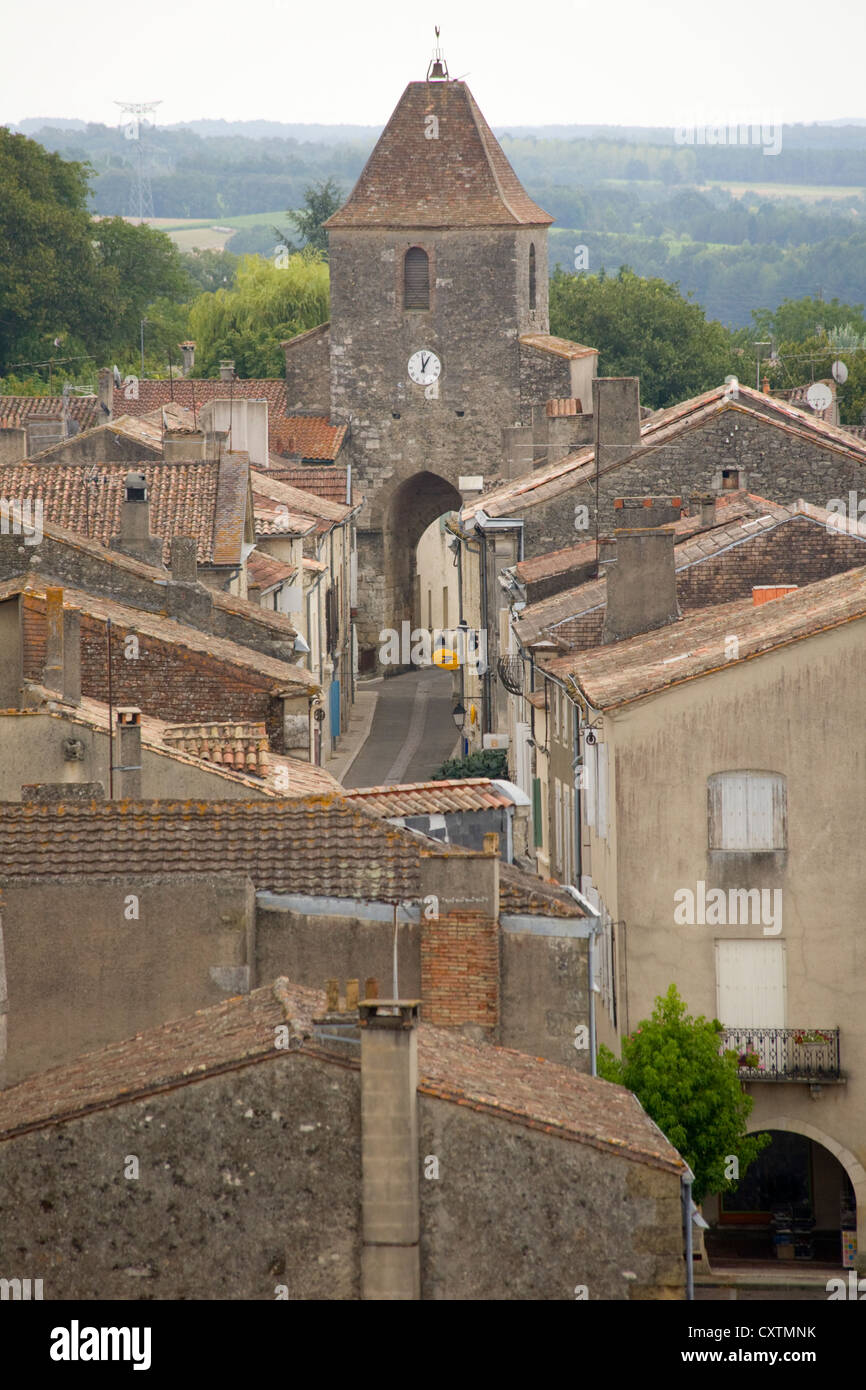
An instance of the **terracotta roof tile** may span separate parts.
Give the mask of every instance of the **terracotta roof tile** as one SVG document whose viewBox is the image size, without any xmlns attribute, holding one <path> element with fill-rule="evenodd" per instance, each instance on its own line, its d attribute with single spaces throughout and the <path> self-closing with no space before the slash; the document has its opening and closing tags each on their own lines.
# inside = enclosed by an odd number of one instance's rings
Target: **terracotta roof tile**
<svg viewBox="0 0 866 1390">
<path fill-rule="evenodd" d="M 42 498 L 46 521 L 108 545 L 112 536 L 119 534 L 126 475 L 132 466 L 146 475 L 150 499 L 150 523 L 152 534 L 163 537 L 163 560 L 168 564 L 171 537 L 178 534 L 196 537 L 199 563 L 233 563 L 220 558 L 227 547 L 239 553 L 243 534 L 243 519 L 236 509 L 224 525 L 218 514 L 220 463 L 212 459 L 173 463 L 147 460 L 134 464 L 109 461 L 87 469 L 78 464 L 25 463 L 0 466 L 0 496 L 20 500 Z"/>
<path fill-rule="evenodd" d="M 406 88 L 345 205 L 324 224 L 329 230 L 347 227 L 455 227 L 518 225 L 547 226 L 554 220 L 528 197 L 466 86 L 462 81 L 434 82 L 411 82 Z M 438 139 L 426 138 L 428 116 L 438 119 Z"/>
<path fill-rule="evenodd" d="M 675 570 L 679 573 L 730 548 L 748 544 L 753 539 L 804 517 L 815 523 L 824 534 L 830 546 L 837 535 L 848 535 L 866 541 L 866 536 L 859 532 L 856 520 L 841 517 L 801 500 L 791 504 L 774 503 L 753 494 L 729 494 L 740 499 L 740 506 L 730 508 L 716 507 L 717 520 L 733 511 L 740 513 L 736 518 L 708 528 L 696 517 L 684 517 L 670 527 L 677 537 L 686 536 L 674 549 Z M 565 646 L 594 646 L 599 643 L 606 599 L 606 577 L 602 575 L 528 605 L 522 612 L 514 628 L 521 643 L 529 646 L 544 635 Z M 585 615 L 598 612 L 599 616 L 595 631 L 591 633 L 584 620 Z M 792 553 L 790 574 L 797 576 L 795 549 Z M 697 534 L 686 534 L 696 523 L 702 527 Z M 805 554 L 804 560 L 808 574 L 809 556 Z"/>
<path fill-rule="evenodd" d="M 330 524 L 340 523 L 348 518 L 353 509 L 342 501 L 331 501 L 317 494 L 289 484 L 273 477 L 271 473 L 253 469 L 251 473 L 252 486 L 258 494 L 289 507 L 292 511 L 326 521 Z"/>
<path fill-rule="evenodd" d="M 172 381 L 142 378 L 138 380 L 138 399 L 127 399 L 123 388 L 115 388 L 113 400 L 113 413 L 137 416 L 150 414 L 159 407 L 176 405 L 196 412 L 205 401 L 239 398 L 265 400 L 268 404 L 269 421 L 285 416 L 287 402 L 285 381 L 281 378 L 238 379 L 228 382 L 218 379 L 202 379 L 186 378 Z"/>
<path fill-rule="evenodd" d="M 0 1139 L 148 1096 L 167 1087 L 199 1084 L 209 1076 L 251 1063 L 262 1064 L 287 1057 L 300 1068 L 312 1056 L 323 1062 L 334 1056 L 313 1033 L 313 1019 L 325 1013 L 325 994 L 299 986 L 282 977 L 271 984 L 86 1055 L 65 1066 L 41 1072 L 0 1093 Z M 418 1091 L 423 1095 L 472 1108 L 495 1119 L 515 1123 L 673 1173 L 683 1172 L 683 1160 L 645 1113 L 634 1095 L 625 1088 L 578 1073 L 575 1069 L 499 1047 L 473 1043 L 456 1032 L 421 1022 L 418 1028 Z M 274 1048 L 275 1029 L 286 1023 L 302 1046 L 289 1053 Z"/>
<path fill-rule="evenodd" d="M 802 587 L 784 597 L 755 607 L 750 599 L 694 611 L 663 628 L 604 646 L 553 659 L 545 664 L 553 674 L 572 678 L 595 709 L 613 708 L 700 676 L 733 669 L 739 664 L 786 645 L 866 617 L 866 568 L 857 568 Z M 732 633 L 738 637 L 738 657 L 729 657 L 725 644 Z M 862 629 L 859 640 L 866 640 L 866 629 Z"/>
<path fill-rule="evenodd" d="M 297 574 L 297 566 L 289 564 L 257 548 L 252 551 L 247 560 L 247 573 L 249 582 L 264 591 L 286 582 L 290 582 Z"/>
<path fill-rule="evenodd" d="M 327 417 L 303 416 L 295 415 L 269 421 L 269 449 L 275 454 L 317 460 L 335 460 L 345 439 L 347 427 L 343 425 L 332 426 Z"/>
<path fill-rule="evenodd" d="M 420 862 L 431 841 L 387 823 L 336 795 L 294 800 L 280 799 L 220 802 L 162 801 L 43 804 L 0 803 L 0 882 L 69 876 L 102 879 L 113 876 L 120 862 L 131 872 L 245 872 L 258 890 L 394 902 L 419 898 Z M 500 865 L 500 897 L 504 911 L 562 918 L 583 916 L 578 904 L 565 892 L 511 866 Z M 437 853 L 456 856 L 470 853 L 457 846 L 437 846 Z"/>
<path fill-rule="evenodd" d="M 64 403 L 62 396 L 0 395 L 0 429 L 21 428 L 34 416 L 61 417 Z M 68 397 L 68 415 L 79 424 L 81 430 L 87 430 L 102 422 L 103 415 L 100 409 L 98 396 L 73 396 Z"/>
<path fill-rule="evenodd" d="M 492 780 L 485 778 L 467 778 L 411 784 L 396 784 L 352 789 L 343 793 L 350 804 L 362 805 L 373 814 L 383 817 L 400 817 L 460 811 L 474 811 L 512 806 L 514 801 Z"/>
<path fill-rule="evenodd" d="M 267 471 L 268 476 L 301 490 L 336 503 L 346 503 L 347 483 L 347 470 L 345 466 L 316 467 L 312 466 L 296 467 L 279 467 L 284 462 L 272 454 L 271 465 Z"/>
</svg>

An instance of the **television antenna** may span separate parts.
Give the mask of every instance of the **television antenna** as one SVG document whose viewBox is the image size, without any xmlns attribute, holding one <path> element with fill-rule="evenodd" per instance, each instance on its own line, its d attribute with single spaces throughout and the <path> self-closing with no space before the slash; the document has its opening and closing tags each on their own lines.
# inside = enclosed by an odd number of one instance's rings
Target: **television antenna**
<svg viewBox="0 0 866 1390">
<path fill-rule="evenodd" d="M 130 215 L 136 216 L 141 220 L 152 219 L 154 215 L 152 191 L 149 172 L 142 137 L 142 121 L 160 105 L 162 101 L 148 102 L 128 102 L 114 101 L 129 118 L 124 124 L 124 133 L 127 139 L 137 141 L 137 168 L 133 183 L 133 204 Z"/>
</svg>

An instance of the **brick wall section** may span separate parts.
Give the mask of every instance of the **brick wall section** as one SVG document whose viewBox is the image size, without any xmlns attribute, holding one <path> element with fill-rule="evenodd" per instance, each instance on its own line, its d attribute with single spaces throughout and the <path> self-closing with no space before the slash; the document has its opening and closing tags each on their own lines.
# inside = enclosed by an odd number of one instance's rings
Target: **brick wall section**
<svg viewBox="0 0 866 1390">
<path fill-rule="evenodd" d="M 691 565 L 677 574 L 677 596 L 682 613 L 750 596 L 753 587 L 774 584 L 803 586 L 852 568 L 866 565 L 866 540 L 830 529 L 805 517 L 799 517 L 765 534 L 759 534 L 712 557 Z M 577 648 L 600 645 L 605 610 L 595 609 L 553 628 L 555 635 Z"/>
<path fill-rule="evenodd" d="M 491 1030 L 498 1028 L 500 985 L 499 952 L 499 931 L 497 921 L 479 913 L 451 911 L 431 920 L 423 920 L 421 944 L 421 982 L 422 1016 L 427 1023 L 458 1027 L 469 1022 Z"/>
<path fill-rule="evenodd" d="M 866 563 L 866 541 L 824 527 L 803 517 L 799 518 L 682 571 L 677 577 L 678 598 L 682 609 L 707 606 L 748 596 L 754 586 L 778 583 L 805 585 Z"/>
<path fill-rule="evenodd" d="M 112 692 L 114 704 L 131 704 L 160 719 L 177 723 L 235 720 L 265 723 L 270 747 L 274 752 L 284 752 L 282 703 L 267 678 L 150 636 L 139 635 L 139 659 L 124 658 L 125 637 L 136 630 L 112 623 Z M 82 695 L 107 702 L 106 624 L 84 613 L 81 617 L 81 665 Z M 23 604 L 24 677 L 28 680 L 41 681 L 46 647 L 44 602 L 26 594 Z"/>
</svg>

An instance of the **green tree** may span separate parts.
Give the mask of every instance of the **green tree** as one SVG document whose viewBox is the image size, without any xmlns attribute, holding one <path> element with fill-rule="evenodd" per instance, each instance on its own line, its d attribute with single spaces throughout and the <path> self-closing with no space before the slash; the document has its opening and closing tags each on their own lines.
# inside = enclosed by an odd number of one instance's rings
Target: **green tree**
<svg viewBox="0 0 866 1390">
<path fill-rule="evenodd" d="M 642 1020 L 635 1032 L 622 1039 L 622 1060 L 603 1045 L 599 1048 L 598 1071 L 604 1079 L 624 1085 L 635 1093 L 646 1111 L 681 1154 L 695 1174 L 694 1197 L 699 1203 L 707 1194 L 735 1189 L 736 1183 L 724 1175 L 728 1155 L 738 1156 L 740 1177 L 770 1141 L 769 1134 L 746 1134 L 746 1123 L 754 1102 L 744 1091 L 738 1075 L 737 1058 L 733 1052 L 720 1053 L 721 1023 L 687 1015 L 685 1004 L 673 983 L 665 996 L 657 996 L 651 1020 Z"/>
<path fill-rule="evenodd" d="M 486 749 L 476 751 L 464 757 L 445 761 L 432 775 L 432 780 L 445 780 L 477 777 L 508 778 L 507 754 L 505 750 Z"/>
<path fill-rule="evenodd" d="M 18 365 L 65 357 L 79 359 L 88 352 L 99 363 L 134 349 L 147 306 L 158 297 L 175 302 L 190 293 L 192 287 L 169 237 L 147 226 L 132 226 L 119 217 L 94 222 L 87 207 L 89 168 L 46 151 L 39 143 L 0 127 L 0 372 L 26 370 Z"/>
<path fill-rule="evenodd" d="M 199 291 L 212 291 L 233 286 L 239 258 L 237 254 L 227 250 L 198 250 L 182 255 L 183 265 Z"/>
<path fill-rule="evenodd" d="M 197 376 L 217 376 L 220 359 L 234 359 L 238 375 L 247 377 L 283 375 L 284 359 L 280 342 L 328 320 L 329 282 L 327 265 L 319 254 L 307 250 L 287 256 L 283 265 L 252 256 L 240 258 L 234 288 L 198 295 L 189 310 L 189 334 L 197 345 Z"/>
<path fill-rule="evenodd" d="M 552 333 L 599 349 L 600 368 L 606 376 L 639 376 L 641 402 L 653 408 L 665 407 L 721 384 L 732 369 L 732 346 L 729 332 L 718 322 L 708 322 L 701 307 L 684 299 L 676 286 L 659 278 L 643 279 L 624 266 L 615 276 L 575 274 L 557 268 L 550 283 L 550 317 Z"/>
<path fill-rule="evenodd" d="M 80 333 L 102 310 L 98 289 L 98 267 L 92 244 L 93 225 L 86 208 L 89 171 L 86 166 L 50 153 L 36 142 L 0 126 L 0 373 L 18 361 L 47 359 L 55 338 L 71 332 Z"/>
<path fill-rule="evenodd" d="M 764 309 L 753 311 L 752 317 L 757 335 L 779 342 L 785 341 L 803 343 L 834 330 L 849 328 L 862 335 L 866 332 L 866 320 L 863 313 L 864 305 L 847 305 L 834 297 L 830 302 L 807 296 L 796 300 L 786 299 L 773 311 Z"/>
<path fill-rule="evenodd" d="M 149 316 L 148 307 L 158 299 L 164 304 L 177 303 L 189 297 L 194 290 L 194 285 L 183 264 L 179 251 L 167 235 L 146 225 L 131 225 L 119 217 L 102 220 L 94 227 L 94 249 L 96 254 L 99 280 L 106 312 L 95 331 L 94 338 L 104 356 L 130 351 L 139 340 L 141 319 Z"/>
<path fill-rule="evenodd" d="M 342 206 L 344 196 L 338 184 L 332 178 L 306 189 L 304 195 L 305 208 L 287 213 L 288 218 L 303 239 L 303 245 L 320 252 L 327 260 L 328 240 L 324 225 L 328 218 Z M 291 243 L 285 234 L 277 232 L 288 247 Z"/>
</svg>

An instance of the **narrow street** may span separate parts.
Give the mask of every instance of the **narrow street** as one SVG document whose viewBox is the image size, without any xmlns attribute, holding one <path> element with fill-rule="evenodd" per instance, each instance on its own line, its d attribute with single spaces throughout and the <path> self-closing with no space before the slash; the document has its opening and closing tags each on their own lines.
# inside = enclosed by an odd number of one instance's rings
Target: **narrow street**
<svg viewBox="0 0 866 1390">
<path fill-rule="evenodd" d="M 357 787 L 426 781 L 442 762 L 453 755 L 458 746 L 458 734 L 452 719 L 451 674 L 436 667 L 430 667 L 377 681 L 378 700 L 371 731 L 363 748 L 351 767 L 345 783 L 346 787 Z"/>
</svg>

